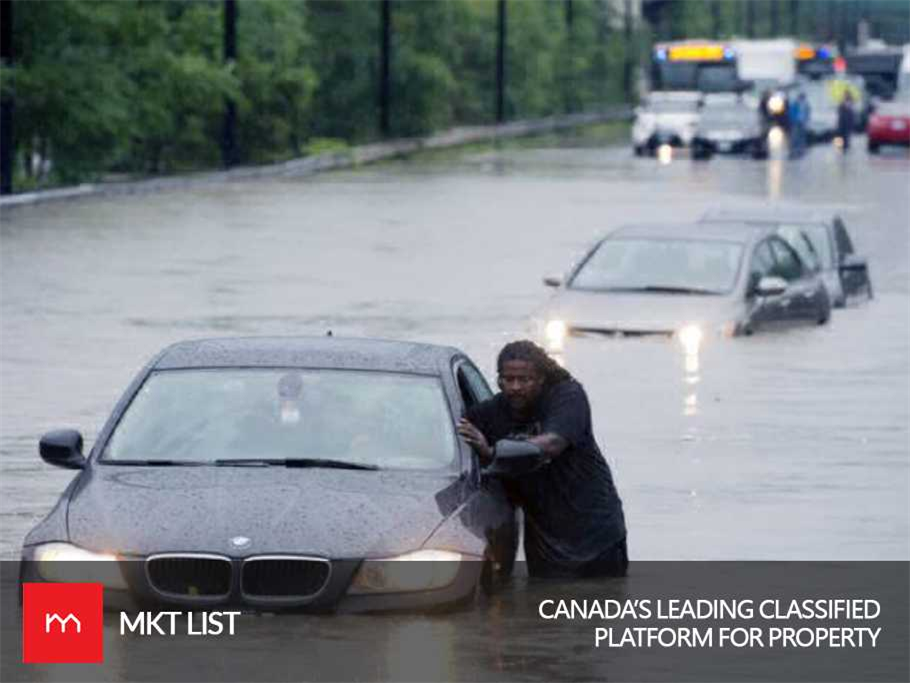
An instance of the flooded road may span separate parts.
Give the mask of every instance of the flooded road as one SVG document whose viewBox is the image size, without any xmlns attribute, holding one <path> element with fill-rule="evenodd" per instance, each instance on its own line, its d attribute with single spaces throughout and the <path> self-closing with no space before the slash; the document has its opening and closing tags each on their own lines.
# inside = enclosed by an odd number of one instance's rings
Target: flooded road
<svg viewBox="0 0 910 683">
<path fill-rule="evenodd" d="M 910 199 L 910 162 L 905 154 L 868 158 L 858 145 L 848 158 L 823 145 L 798 162 L 718 159 L 702 164 L 634 159 L 628 149 L 561 146 L 466 152 L 429 160 L 398 162 L 312 178 L 251 181 L 143 196 L 91 199 L 6 210 L 2 214 L 0 313 L 0 557 L 15 558 L 27 530 L 46 514 L 73 474 L 43 465 L 37 455 L 37 438 L 52 427 L 81 428 L 88 447 L 131 376 L 160 348 L 179 339 L 226 335 L 363 335 L 455 344 L 473 356 L 492 381 L 494 356 L 504 341 L 527 334 L 529 318 L 549 296 L 540 277 L 562 272 L 595 237 L 627 221 L 696 219 L 708 207 L 765 205 L 769 200 L 836 208 L 843 213 L 859 252 L 868 256 L 876 295 L 872 304 L 835 311 L 830 325 L 709 344 L 695 373 L 687 372 L 679 346 L 671 342 L 577 341 L 567 352 L 568 367 L 590 391 L 597 435 L 614 472 L 628 518 L 630 556 L 635 559 L 910 559 Z"/>
</svg>

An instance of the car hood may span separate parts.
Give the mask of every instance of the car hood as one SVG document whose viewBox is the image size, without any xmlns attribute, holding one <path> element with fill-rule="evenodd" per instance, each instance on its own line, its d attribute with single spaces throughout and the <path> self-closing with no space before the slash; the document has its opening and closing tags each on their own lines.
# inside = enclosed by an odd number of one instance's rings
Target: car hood
<svg viewBox="0 0 910 683">
<path fill-rule="evenodd" d="M 442 521 L 456 510 L 466 496 L 461 480 L 453 476 L 398 471 L 364 471 L 270 467 L 173 467 L 161 468 L 97 465 L 85 472 L 85 483 L 76 489 L 68 507 L 69 541 L 88 549 L 140 555 L 162 552 L 208 552 L 240 557 L 263 553 L 299 553 L 332 558 L 386 557 L 418 549 Z M 250 539 L 247 547 L 237 550 L 230 541 L 240 536 Z"/>
<path fill-rule="evenodd" d="M 698 120 L 699 114 L 686 112 L 674 113 L 663 113 L 645 112 L 639 119 L 639 123 L 642 125 L 652 126 L 657 128 L 678 129 L 695 124 Z"/>
<path fill-rule="evenodd" d="M 887 102 L 879 105 L 875 113 L 876 115 L 903 118 L 910 118 L 910 103 L 902 102 Z"/>
<path fill-rule="evenodd" d="M 739 311 L 732 297 L 719 295 L 698 295 L 622 292 L 591 292 L 575 290 L 563 290 L 552 299 L 546 311 L 547 319 L 562 319 L 569 327 L 608 331 L 670 333 L 687 324 L 696 323 L 712 326 L 720 326 L 729 321 L 735 320 Z"/>
</svg>

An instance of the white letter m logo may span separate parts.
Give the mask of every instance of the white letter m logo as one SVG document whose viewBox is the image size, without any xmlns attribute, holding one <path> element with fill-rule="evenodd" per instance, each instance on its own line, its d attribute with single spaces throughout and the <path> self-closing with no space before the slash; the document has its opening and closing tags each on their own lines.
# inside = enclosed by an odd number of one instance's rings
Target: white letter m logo
<svg viewBox="0 0 910 683">
<path fill-rule="evenodd" d="M 71 613 L 64 618 L 61 618 L 57 613 L 51 614 L 45 614 L 45 632 L 50 634 L 51 624 L 56 620 L 60 625 L 61 632 L 66 634 L 67 623 L 71 621 L 75 622 L 76 632 L 81 633 L 81 621 Z"/>
</svg>

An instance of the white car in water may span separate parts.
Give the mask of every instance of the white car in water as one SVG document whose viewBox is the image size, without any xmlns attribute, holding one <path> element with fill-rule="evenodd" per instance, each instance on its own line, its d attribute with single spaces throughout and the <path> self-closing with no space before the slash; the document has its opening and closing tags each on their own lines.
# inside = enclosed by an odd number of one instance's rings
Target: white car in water
<svg viewBox="0 0 910 683">
<path fill-rule="evenodd" d="M 636 155 L 653 154 L 660 145 L 670 145 L 674 147 L 686 147 L 690 145 L 698 124 L 700 114 L 701 94 L 696 92 L 656 92 L 651 94 L 643 105 L 636 108 L 636 115 L 632 130 L 633 149 Z"/>
</svg>

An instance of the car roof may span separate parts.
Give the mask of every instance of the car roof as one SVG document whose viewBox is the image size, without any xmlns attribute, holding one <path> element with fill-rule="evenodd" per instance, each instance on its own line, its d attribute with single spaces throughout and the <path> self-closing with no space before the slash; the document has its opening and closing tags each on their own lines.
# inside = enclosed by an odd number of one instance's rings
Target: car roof
<svg viewBox="0 0 910 683">
<path fill-rule="evenodd" d="M 831 223 L 835 215 L 833 211 L 826 211 L 822 209 L 799 207 L 763 207 L 750 209 L 713 209 L 706 212 L 700 220 L 704 222 L 742 222 L 764 224 L 774 224 L 782 222 L 812 222 Z"/>
<path fill-rule="evenodd" d="M 610 232 L 606 239 L 621 237 L 627 238 L 634 237 L 652 239 L 659 238 L 725 241 L 733 241 L 746 243 L 770 231 L 763 226 L 750 225 L 740 222 L 731 222 L 725 223 L 718 222 L 690 223 L 653 223 L 629 225 L 622 226 Z"/>
<path fill-rule="evenodd" d="M 384 371 L 438 376 L 443 368 L 447 366 L 453 357 L 462 353 L 454 347 L 401 341 L 327 336 L 314 337 L 298 336 L 294 337 L 235 337 L 195 340 L 178 342 L 164 349 L 153 363 L 153 369 L 228 368 L 257 367 L 284 367 Z"/>
</svg>

